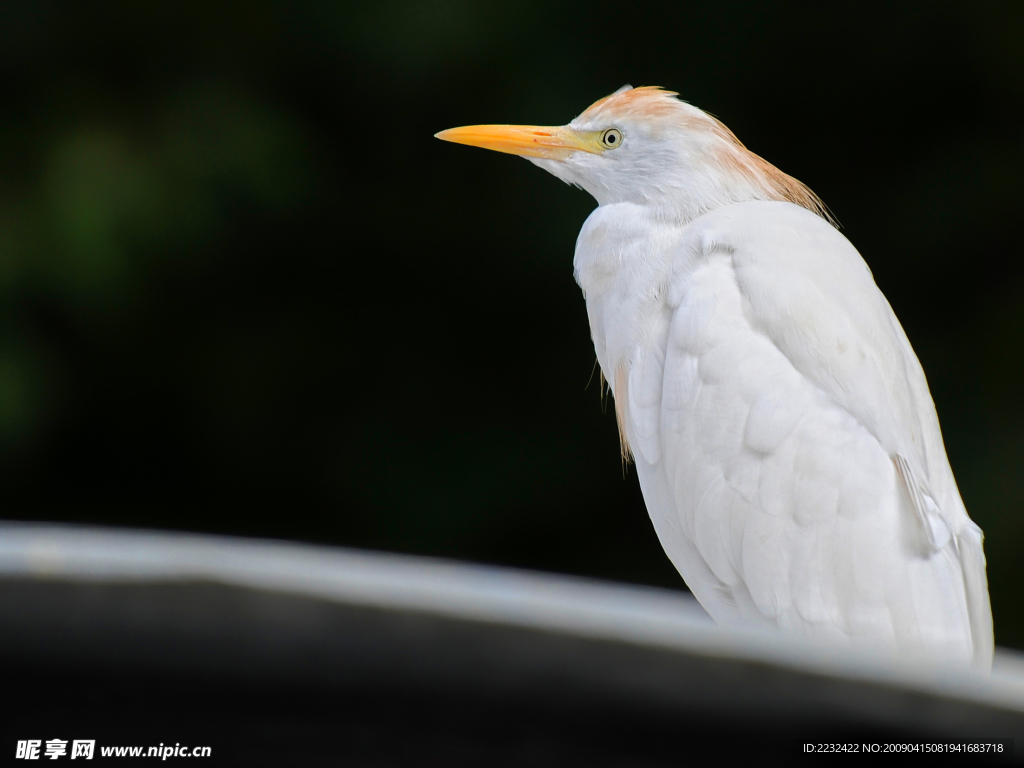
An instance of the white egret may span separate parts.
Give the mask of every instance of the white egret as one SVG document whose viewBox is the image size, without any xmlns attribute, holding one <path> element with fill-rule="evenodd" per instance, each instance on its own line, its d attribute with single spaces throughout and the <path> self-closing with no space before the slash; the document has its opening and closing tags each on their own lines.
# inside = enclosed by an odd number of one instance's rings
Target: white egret
<svg viewBox="0 0 1024 768">
<path fill-rule="evenodd" d="M 584 224 L 576 245 L 574 270 L 585 297 L 597 358 L 613 393 L 624 454 L 631 451 L 651 519 L 664 548 L 697 599 L 718 622 L 756 622 L 847 645 L 865 645 L 901 658 L 992 666 L 993 634 L 981 530 L 968 516 L 950 468 L 925 375 L 906 335 L 859 253 L 832 225 L 822 203 L 807 187 L 746 149 L 724 124 L 662 89 L 626 87 L 595 103 L 565 127 L 475 125 L 440 132 L 439 139 L 516 154 L 594 195 L 599 205 Z"/>
</svg>

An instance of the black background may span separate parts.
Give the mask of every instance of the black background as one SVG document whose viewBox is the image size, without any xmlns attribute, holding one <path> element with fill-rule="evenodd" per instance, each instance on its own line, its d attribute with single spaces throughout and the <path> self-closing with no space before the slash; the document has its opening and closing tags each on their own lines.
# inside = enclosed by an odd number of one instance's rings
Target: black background
<svg viewBox="0 0 1024 768">
<path fill-rule="evenodd" d="M 584 307 L 570 268 L 575 238 L 594 201 L 521 160 L 437 142 L 433 132 L 477 122 L 561 124 L 624 83 L 665 86 L 723 119 L 750 148 L 819 192 L 868 263 L 904 325 L 929 377 L 955 472 L 968 509 L 985 531 L 997 642 L 1024 648 L 1024 612 L 1020 608 L 1024 435 L 1024 270 L 1019 213 L 1024 160 L 1024 6 L 1019 3 L 566 2 L 129 2 L 6 2 L 0 9 L 0 478 L 4 516 L 280 537 L 493 562 L 684 588 L 653 534 L 633 472 L 620 464 L 613 416 L 602 408 Z"/>
</svg>

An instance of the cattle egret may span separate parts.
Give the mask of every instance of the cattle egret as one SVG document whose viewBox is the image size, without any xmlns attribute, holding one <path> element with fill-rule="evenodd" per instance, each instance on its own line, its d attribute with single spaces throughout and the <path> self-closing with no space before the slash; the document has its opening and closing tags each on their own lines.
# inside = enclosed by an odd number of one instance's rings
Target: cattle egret
<svg viewBox="0 0 1024 768">
<path fill-rule="evenodd" d="M 719 622 L 755 622 L 845 646 L 867 647 L 895 658 L 992 666 L 993 634 L 981 530 L 968 516 L 950 468 L 925 375 L 906 335 L 859 253 L 832 224 L 822 203 L 807 187 L 748 150 L 724 124 L 665 90 L 625 86 L 561 127 L 481 125 L 438 132 L 439 139 L 520 155 L 556 176 L 589 192 L 599 202 L 577 238 L 574 272 L 584 294 L 597 358 L 612 391 L 624 454 L 631 453 L 651 519 L 666 552 L 701 605 Z"/>
</svg>

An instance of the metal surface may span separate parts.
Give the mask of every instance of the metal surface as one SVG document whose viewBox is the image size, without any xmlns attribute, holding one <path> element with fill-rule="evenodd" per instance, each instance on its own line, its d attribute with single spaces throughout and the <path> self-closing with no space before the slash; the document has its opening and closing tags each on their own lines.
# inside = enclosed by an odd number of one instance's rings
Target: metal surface
<svg viewBox="0 0 1024 768">
<path fill-rule="evenodd" d="M 87 722 L 116 738 L 181 739 L 166 728 L 219 743 L 219 761 L 275 762 L 296 745 L 280 733 L 297 734 L 307 756 L 324 758 L 327 745 L 308 743 L 319 735 L 344 733 L 352 764 L 400 764 L 410 759 L 469 765 L 485 758 L 495 764 L 558 764 L 585 757 L 589 764 L 669 765 L 682 747 L 690 758 L 717 759 L 749 740 L 776 755 L 812 738 L 1016 738 L 1024 738 L 1024 687 L 1018 655 L 1000 651 L 992 677 L 965 670 L 912 667 L 795 641 L 782 635 L 716 626 L 687 594 L 502 568 L 299 544 L 141 531 L 4 523 L 0 525 L 0 653 L 12 685 L 33 704 L 7 723 L 10 738 L 50 717 L 75 727 Z M 72 680 L 78 697 L 56 702 L 39 693 Z"/>
</svg>

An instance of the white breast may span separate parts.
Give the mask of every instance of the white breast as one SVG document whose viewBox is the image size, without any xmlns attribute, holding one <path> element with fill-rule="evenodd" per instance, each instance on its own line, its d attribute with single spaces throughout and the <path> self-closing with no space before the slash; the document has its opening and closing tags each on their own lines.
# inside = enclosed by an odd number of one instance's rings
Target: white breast
<svg viewBox="0 0 1024 768">
<path fill-rule="evenodd" d="M 682 227 L 652 220 L 641 206 L 621 204 L 599 208 L 586 223 L 578 241 L 575 268 L 585 295 L 598 360 L 610 381 L 635 460 L 648 509 L 665 550 L 699 600 L 716 619 L 761 622 L 844 643 L 862 641 L 900 653 L 986 663 L 991 654 L 991 627 L 980 532 L 967 516 L 950 472 L 924 376 L 903 332 L 855 249 L 823 220 L 786 203 L 742 203 L 713 211 Z"/>
</svg>

